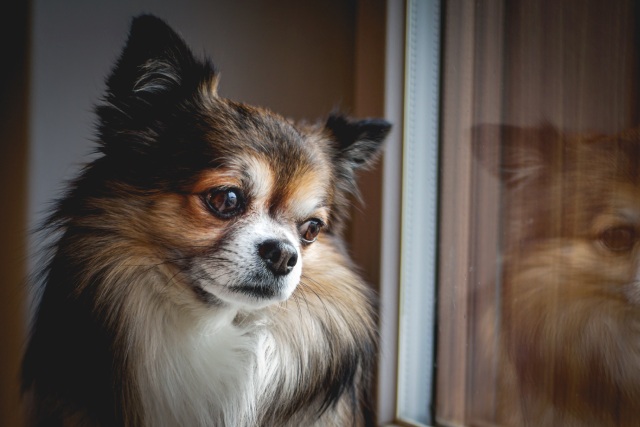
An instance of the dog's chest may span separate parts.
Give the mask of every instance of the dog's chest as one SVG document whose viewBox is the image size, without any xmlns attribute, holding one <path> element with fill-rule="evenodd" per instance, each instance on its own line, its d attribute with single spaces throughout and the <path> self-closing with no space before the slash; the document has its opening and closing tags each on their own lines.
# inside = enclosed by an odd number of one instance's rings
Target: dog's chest
<svg viewBox="0 0 640 427">
<path fill-rule="evenodd" d="M 138 370 L 145 416 L 149 425 L 228 425 L 241 426 L 255 424 L 257 411 L 268 396 L 272 394 L 270 390 L 277 381 L 281 367 L 276 356 L 273 338 L 266 328 L 253 324 L 238 326 L 230 322 L 185 330 L 165 331 L 163 340 L 150 347 L 155 350 L 148 353 L 146 358 L 139 360 Z"/>
</svg>

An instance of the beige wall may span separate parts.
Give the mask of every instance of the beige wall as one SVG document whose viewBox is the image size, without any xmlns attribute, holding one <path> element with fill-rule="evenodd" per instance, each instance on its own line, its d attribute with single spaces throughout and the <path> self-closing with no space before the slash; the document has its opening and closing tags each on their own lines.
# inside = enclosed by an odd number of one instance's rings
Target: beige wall
<svg viewBox="0 0 640 427">
<path fill-rule="evenodd" d="M 354 113 L 360 117 L 380 117 L 384 115 L 385 52 L 386 0 L 366 0 L 358 3 L 354 59 Z M 361 173 L 359 181 L 365 206 L 356 206 L 353 210 L 349 237 L 353 256 L 357 264 L 362 267 L 365 278 L 371 283 L 378 286 L 380 279 L 381 216 L 382 206 L 381 193 L 382 179 L 382 160 L 372 170 Z M 395 127 L 400 127 L 401 123 L 395 123 Z"/>
</svg>

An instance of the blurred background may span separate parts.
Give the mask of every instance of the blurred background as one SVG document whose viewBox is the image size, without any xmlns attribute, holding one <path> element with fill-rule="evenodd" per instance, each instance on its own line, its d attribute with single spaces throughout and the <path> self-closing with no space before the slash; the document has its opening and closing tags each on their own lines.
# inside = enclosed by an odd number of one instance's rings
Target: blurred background
<svg viewBox="0 0 640 427">
<path fill-rule="evenodd" d="M 188 0 L 179 3 L 167 1 L 29 1 L 11 0 L 4 3 L 0 27 L 3 58 L 0 70 L 0 171 L 0 267 L 2 271 L 0 287 L 0 426 L 21 425 L 19 405 L 19 364 L 27 328 L 29 290 L 25 278 L 29 269 L 34 267 L 33 254 L 38 245 L 28 234 L 42 219 L 52 200 L 59 195 L 65 181 L 74 176 L 82 164 L 92 159 L 95 119 L 92 111 L 104 90 L 104 81 L 124 44 L 131 18 L 139 13 L 152 13 L 164 19 L 185 38 L 196 54 L 209 56 L 221 72 L 220 92 L 223 96 L 268 108 L 294 119 L 321 120 L 333 109 L 338 108 L 357 116 L 383 116 L 383 102 L 385 2 L 380 0 L 340 0 L 310 1 L 284 0 L 269 2 L 252 0 L 243 2 Z M 355 219 L 349 233 L 355 258 L 364 269 L 367 279 L 374 284 L 378 283 L 379 233 L 370 231 L 380 229 L 380 173 L 375 170 L 365 174 L 361 179 L 367 210 L 354 209 Z"/>
</svg>

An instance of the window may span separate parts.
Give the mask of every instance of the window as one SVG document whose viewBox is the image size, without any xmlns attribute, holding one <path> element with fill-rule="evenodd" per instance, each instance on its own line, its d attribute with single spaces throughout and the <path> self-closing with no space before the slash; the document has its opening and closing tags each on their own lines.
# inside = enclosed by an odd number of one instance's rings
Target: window
<svg viewBox="0 0 640 427">
<path fill-rule="evenodd" d="M 433 382 L 435 351 L 435 301 L 438 199 L 439 100 L 440 82 L 440 0 L 409 0 L 403 10 L 401 2 L 389 2 L 387 51 L 389 56 L 387 74 L 387 115 L 397 124 L 385 157 L 385 218 L 397 214 L 395 220 L 384 221 L 383 230 L 383 243 L 384 259 L 382 276 L 382 327 L 383 354 L 381 362 L 381 401 L 387 403 L 380 408 L 380 418 L 417 425 L 429 425 L 432 421 Z M 389 357 L 385 349 L 397 345 L 397 360 Z M 389 291 L 399 284 L 397 295 Z M 397 315 L 397 324 L 389 319 Z M 400 214 L 393 209 L 400 206 Z M 389 375 L 389 370 L 393 370 L 395 375 Z M 398 228 L 394 225 L 398 222 L 402 225 Z"/>
<path fill-rule="evenodd" d="M 438 13 L 438 2 L 407 1 L 405 8 L 389 1 L 387 52 L 387 116 L 406 125 L 385 156 L 385 206 L 402 205 L 397 226 L 384 211 L 382 287 L 382 343 L 379 421 L 407 425 L 476 426 L 562 425 L 579 426 L 633 426 L 640 411 L 640 212 L 640 141 L 638 99 L 640 8 L 633 2 L 527 0 L 478 2 L 448 0 Z M 416 74 L 422 56 L 428 65 Z M 398 86 L 403 87 L 404 100 L 397 100 Z M 401 254 L 395 265 L 393 251 Z M 398 65 L 398 48 L 404 54 Z"/>
<path fill-rule="evenodd" d="M 411 420 L 425 425 L 431 423 L 431 408 L 423 403 L 432 401 L 434 346 L 435 301 L 438 171 L 438 153 L 440 58 L 440 13 L 438 0 L 412 0 L 407 3 L 405 77 L 405 102 L 402 193 L 400 285 L 398 352 L 398 388 L 397 415 L 400 420 Z"/>
</svg>

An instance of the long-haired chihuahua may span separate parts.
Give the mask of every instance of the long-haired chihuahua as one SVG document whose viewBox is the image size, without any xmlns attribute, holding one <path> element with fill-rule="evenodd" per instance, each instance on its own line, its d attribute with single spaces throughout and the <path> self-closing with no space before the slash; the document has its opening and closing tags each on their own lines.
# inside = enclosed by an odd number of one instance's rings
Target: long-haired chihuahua
<svg viewBox="0 0 640 427">
<path fill-rule="evenodd" d="M 356 426 L 370 422 L 368 407 L 371 370 L 376 356 L 375 298 L 354 269 L 341 238 L 352 198 L 356 195 L 355 170 L 372 165 L 391 126 L 385 120 L 354 120 L 335 113 L 320 125 L 296 125 L 274 113 L 225 99 L 217 94 L 218 75 L 210 62 L 196 58 L 180 37 L 160 19 L 147 15 L 134 18 L 126 46 L 107 80 L 107 92 L 97 108 L 99 157 L 82 169 L 48 219 L 44 230 L 54 236 L 40 273 L 41 291 L 23 364 L 23 386 L 32 425 L 97 426 Z"/>
</svg>

